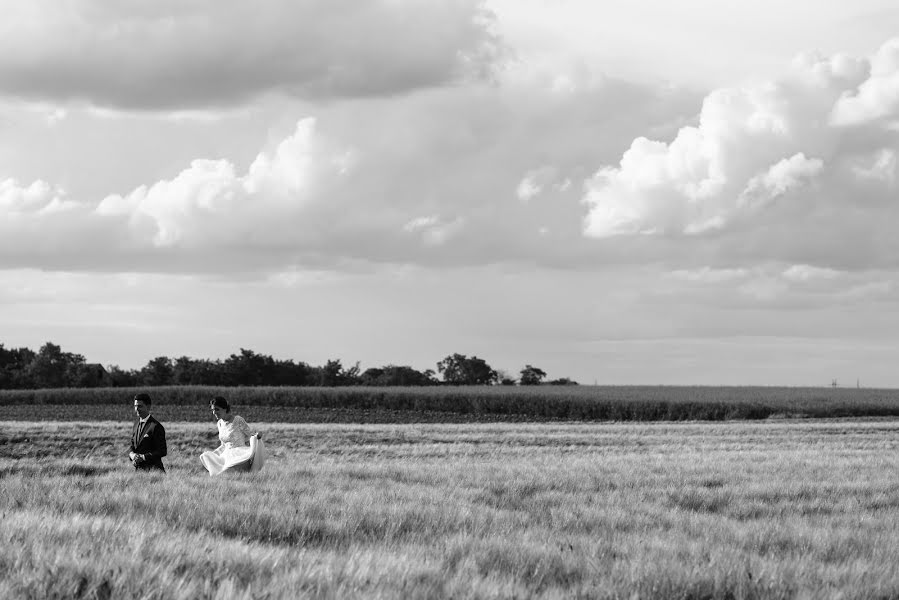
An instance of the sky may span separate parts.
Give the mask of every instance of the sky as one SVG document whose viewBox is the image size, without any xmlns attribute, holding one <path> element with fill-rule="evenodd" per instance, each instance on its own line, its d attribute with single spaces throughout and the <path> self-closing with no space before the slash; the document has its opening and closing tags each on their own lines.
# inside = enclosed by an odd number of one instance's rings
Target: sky
<svg viewBox="0 0 899 600">
<path fill-rule="evenodd" d="M 527 364 L 587 384 L 794 385 L 899 387 L 899 9 L 894 0 L 725 0 L 155 0 L 0 0 L 0 344 L 37 349 L 48 340 L 99 363 L 137 369 L 156 356 L 221 359 L 242 349 L 317 365 L 333 358 L 363 368 L 396 364 L 427 370 L 452 352 L 478 357 L 514 377 Z"/>
</svg>

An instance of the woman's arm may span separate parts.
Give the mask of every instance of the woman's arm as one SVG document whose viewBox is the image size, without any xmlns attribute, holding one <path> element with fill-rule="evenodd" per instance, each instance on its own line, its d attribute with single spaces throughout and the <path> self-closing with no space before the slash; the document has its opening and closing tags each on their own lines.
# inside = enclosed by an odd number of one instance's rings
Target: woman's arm
<svg viewBox="0 0 899 600">
<path fill-rule="evenodd" d="M 236 416 L 234 420 L 235 426 L 246 438 L 249 444 L 249 438 L 253 435 L 247 422 L 240 416 Z"/>
</svg>

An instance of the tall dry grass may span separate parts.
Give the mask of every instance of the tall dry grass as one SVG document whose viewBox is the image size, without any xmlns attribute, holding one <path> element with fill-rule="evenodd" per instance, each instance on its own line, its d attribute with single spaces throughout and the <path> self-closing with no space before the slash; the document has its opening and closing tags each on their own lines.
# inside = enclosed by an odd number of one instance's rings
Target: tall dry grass
<svg viewBox="0 0 899 600">
<path fill-rule="evenodd" d="M 213 479 L 204 475 L 196 456 L 213 443 L 210 425 L 169 423 L 168 476 L 130 473 L 124 455 L 128 426 L 115 423 L 0 423 L 0 598 L 295 598 L 577 598 L 886 598 L 899 596 L 899 538 L 896 421 L 717 423 L 713 424 L 262 425 L 272 456 L 260 476 Z"/>
</svg>

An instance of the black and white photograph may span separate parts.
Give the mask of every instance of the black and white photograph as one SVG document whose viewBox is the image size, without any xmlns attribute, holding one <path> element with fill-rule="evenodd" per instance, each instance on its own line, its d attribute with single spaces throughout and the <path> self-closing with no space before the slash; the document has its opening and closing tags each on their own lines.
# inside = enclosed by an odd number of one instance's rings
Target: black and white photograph
<svg viewBox="0 0 899 600">
<path fill-rule="evenodd" d="M 899 598 L 899 2 L 882 0 L 0 0 L 0 599 L 490 599 L 723 600 Z"/>
</svg>

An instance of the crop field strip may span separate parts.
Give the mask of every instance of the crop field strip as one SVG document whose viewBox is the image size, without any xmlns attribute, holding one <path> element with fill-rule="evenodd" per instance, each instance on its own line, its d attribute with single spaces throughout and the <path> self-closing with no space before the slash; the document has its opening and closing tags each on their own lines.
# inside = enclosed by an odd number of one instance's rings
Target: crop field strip
<svg viewBox="0 0 899 600">
<path fill-rule="evenodd" d="M 899 545 L 899 420 L 799 420 L 706 423 L 302 424 L 258 423 L 272 451 L 268 466 L 257 478 L 208 479 L 196 456 L 215 443 L 214 424 L 169 422 L 169 475 L 143 478 L 152 484 L 136 492 L 123 450 L 129 426 L 122 422 L 0 422 L 0 552 L 0 597 L 127 597 L 152 588 L 165 598 L 264 597 L 595 598 L 886 598 L 899 596 Z"/>
<path fill-rule="evenodd" d="M 195 386 L 174 386 L 157 388 L 110 388 L 0 391 L 0 420 L 53 420 L 84 419 L 115 420 L 128 417 L 130 400 L 137 391 L 147 391 L 155 398 L 154 411 L 163 421 L 207 421 L 209 400 L 216 395 L 223 395 L 249 419 L 286 422 L 435 423 L 557 421 L 632 421 L 766 419 L 774 417 L 829 418 L 864 417 L 899 417 L 899 389 L 636 386 L 424 387 L 386 388 L 352 387 L 347 388 L 263 387 L 222 388 Z"/>
</svg>

